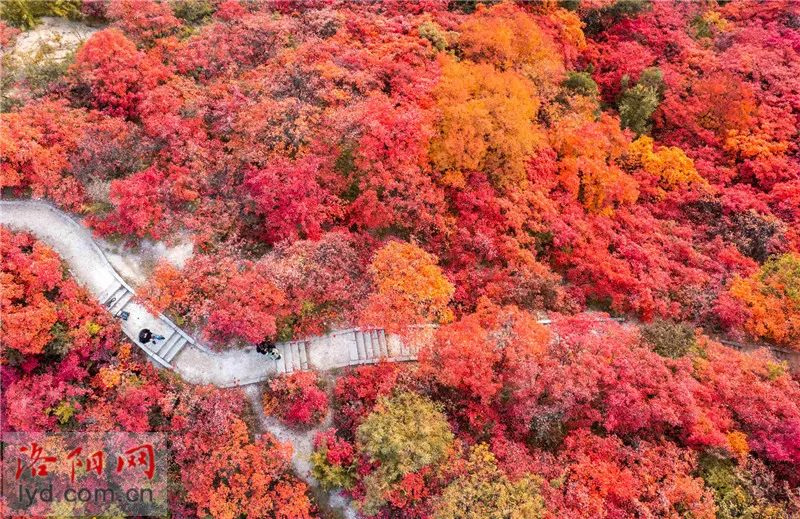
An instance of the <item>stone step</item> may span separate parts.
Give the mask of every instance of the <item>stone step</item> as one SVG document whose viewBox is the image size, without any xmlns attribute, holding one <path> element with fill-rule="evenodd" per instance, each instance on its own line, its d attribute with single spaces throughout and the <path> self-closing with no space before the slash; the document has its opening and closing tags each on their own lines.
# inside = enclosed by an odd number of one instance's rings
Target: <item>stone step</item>
<svg viewBox="0 0 800 519">
<path fill-rule="evenodd" d="M 115 287 L 101 303 L 105 306 L 110 306 L 117 302 L 123 295 L 129 291 L 120 283 L 116 283 Z"/>
<path fill-rule="evenodd" d="M 357 330 L 355 334 L 358 354 L 357 359 L 359 362 L 367 359 L 367 357 L 364 339 L 363 332 Z"/>
<path fill-rule="evenodd" d="M 112 315 L 116 316 L 118 312 L 122 311 L 124 309 L 134 296 L 134 294 L 126 289 L 124 291 L 120 297 L 116 299 L 112 304 L 110 302 L 109 311 Z"/>
<path fill-rule="evenodd" d="M 309 364 L 308 362 L 309 354 L 308 350 L 309 346 L 309 341 L 303 341 L 300 345 L 299 349 L 301 369 L 305 370 L 309 370 Z"/>
<path fill-rule="evenodd" d="M 353 331 L 351 337 L 352 340 L 348 341 L 349 359 L 351 362 L 355 362 L 359 360 L 358 354 L 358 350 L 356 338 L 358 332 Z"/>
<path fill-rule="evenodd" d="M 378 359 L 385 357 L 384 353 L 381 346 L 380 334 L 382 330 L 376 328 L 373 332 L 373 345 L 375 353 L 375 357 Z"/>
<path fill-rule="evenodd" d="M 359 334 L 360 342 L 362 347 L 361 350 L 362 353 L 359 359 L 363 362 L 367 361 L 370 356 L 369 345 L 367 336 L 364 331 L 360 331 Z"/>
<path fill-rule="evenodd" d="M 292 362 L 289 356 L 289 349 L 285 343 L 281 349 L 281 359 L 283 362 L 283 373 L 292 373 Z"/>
<path fill-rule="evenodd" d="M 378 331 L 378 338 L 379 346 L 381 353 L 381 355 L 388 358 L 390 356 L 384 328 Z"/>
<path fill-rule="evenodd" d="M 105 306 L 106 304 L 122 286 L 118 281 L 114 281 L 105 289 L 99 298 L 100 303 Z"/>
<path fill-rule="evenodd" d="M 165 354 L 163 358 L 168 362 L 171 362 L 188 342 L 188 341 L 185 337 L 181 336 L 180 339 L 175 342 Z"/>
<path fill-rule="evenodd" d="M 172 345 L 176 342 L 182 338 L 181 334 L 175 330 L 168 338 L 158 345 L 157 355 L 163 358 Z"/>
<path fill-rule="evenodd" d="M 367 352 L 367 360 L 373 360 L 376 356 L 373 332 L 373 330 L 366 330 L 364 333 L 365 341 Z"/>
<path fill-rule="evenodd" d="M 299 357 L 299 350 L 296 342 L 289 343 L 290 361 L 290 366 L 292 372 L 298 371 L 300 366 Z"/>
<path fill-rule="evenodd" d="M 282 374 L 286 373 L 285 364 L 285 357 L 282 353 L 282 358 L 279 360 L 272 360 L 275 364 L 276 371 L 278 374 Z"/>
<path fill-rule="evenodd" d="M 299 341 L 295 343 L 295 348 L 296 370 L 299 371 L 306 369 L 304 365 L 305 342 Z"/>
<path fill-rule="evenodd" d="M 362 336 L 364 344 L 365 352 L 365 356 L 364 360 L 368 362 L 372 360 L 373 356 L 371 336 L 369 331 L 363 331 Z"/>
</svg>

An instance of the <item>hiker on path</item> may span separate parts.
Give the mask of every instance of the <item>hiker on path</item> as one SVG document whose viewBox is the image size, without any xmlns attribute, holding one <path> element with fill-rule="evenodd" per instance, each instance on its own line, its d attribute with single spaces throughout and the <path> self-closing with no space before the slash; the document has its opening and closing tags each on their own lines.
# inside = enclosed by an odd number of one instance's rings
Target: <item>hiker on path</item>
<svg viewBox="0 0 800 519">
<path fill-rule="evenodd" d="M 275 342 L 269 339 L 265 339 L 265 340 L 258 344 L 256 348 L 256 351 L 261 354 L 267 355 L 271 357 L 276 360 L 279 360 L 281 357 L 277 350 Z"/>
<path fill-rule="evenodd" d="M 143 344 L 148 344 L 146 343 L 152 342 L 154 346 L 159 341 L 164 340 L 163 336 L 153 334 L 149 329 L 145 328 L 139 331 L 138 337 L 139 341 Z"/>
</svg>

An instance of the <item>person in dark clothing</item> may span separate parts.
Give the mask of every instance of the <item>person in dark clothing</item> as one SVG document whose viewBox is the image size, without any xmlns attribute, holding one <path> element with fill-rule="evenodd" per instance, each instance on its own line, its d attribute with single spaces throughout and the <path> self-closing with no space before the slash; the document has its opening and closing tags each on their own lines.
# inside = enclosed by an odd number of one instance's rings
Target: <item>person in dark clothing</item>
<svg viewBox="0 0 800 519">
<path fill-rule="evenodd" d="M 139 341 L 143 344 L 147 344 L 147 343 L 151 342 L 155 345 L 159 340 L 164 340 L 163 336 L 153 334 L 149 329 L 145 328 L 140 331 L 138 337 Z"/>
<path fill-rule="evenodd" d="M 278 361 L 281 357 L 277 351 L 276 344 L 271 339 L 266 339 L 256 346 L 256 351 L 261 354 L 268 355 L 274 359 Z"/>
<path fill-rule="evenodd" d="M 139 341 L 143 344 L 147 344 L 151 340 L 153 336 L 152 332 L 149 329 L 145 328 L 141 330 L 140 331 L 138 337 Z"/>
</svg>

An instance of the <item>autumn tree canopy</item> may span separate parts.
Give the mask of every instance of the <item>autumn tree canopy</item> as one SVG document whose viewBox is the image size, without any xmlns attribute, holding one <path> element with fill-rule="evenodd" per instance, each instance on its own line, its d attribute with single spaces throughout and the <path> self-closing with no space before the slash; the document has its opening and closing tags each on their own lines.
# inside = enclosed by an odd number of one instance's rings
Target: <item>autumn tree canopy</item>
<svg viewBox="0 0 800 519">
<path fill-rule="evenodd" d="M 0 85 L 0 189 L 4 199 L 45 199 L 127 254 L 136 246 L 192 244 L 186 261 L 144 261 L 137 296 L 217 350 L 302 338 L 352 326 L 383 327 L 390 332 L 430 331 L 417 363 L 363 366 L 327 377 L 305 374 L 273 380 L 263 391 L 263 408 L 290 427 L 316 427 L 331 408 L 333 420 L 314 436 L 313 474 L 328 489 L 342 488 L 363 513 L 383 517 L 507 517 L 510 507 L 526 517 L 798 517 L 800 392 L 793 367 L 773 359 L 766 348 L 800 352 L 800 133 L 800 4 L 791 0 L 704 2 L 618 0 L 465 2 L 386 0 L 382 2 L 194 0 L 12 1 L 0 7 L 4 75 Z M 121 340 L 118 325 L 64 269 L 57 254 L 27 234 L 0 229 L 2 422 L 13 430 L 170 432 L 177 454 L 172 515 L 307 517 L 317 513 L 304 485 L 288 471 L 288 449 L 267 434 L 258 440 L 241 392 L 192 387 L 158 372 Z M 32 29 L 47 16 L 65 16 L 92 29 L 86 40 L 62 56 L 47 48 L 26 57 Z M 725 348 L 715 337 L 766 347 L 746 354 Z"/>
</svg>

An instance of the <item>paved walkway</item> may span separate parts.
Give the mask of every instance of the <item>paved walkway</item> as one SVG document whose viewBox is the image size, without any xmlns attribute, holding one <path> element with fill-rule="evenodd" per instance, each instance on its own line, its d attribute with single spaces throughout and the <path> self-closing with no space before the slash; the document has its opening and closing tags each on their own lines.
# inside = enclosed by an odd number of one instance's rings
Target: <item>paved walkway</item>
<svg viewBox="0 0 800 519">
<path fill-rule="evenodd" d="M 411 361 L 416 359 L 416 348 L 379 329 L 349 329 L 278 345 L 283 359 L 276 362 L 250 348 L 220 352 L 213 351 L 185 332 L 165 316 L 153 314 L 136 300 L 134 291 L 113 268 L 87 229 L 67 214 L 42 201 L 22 200 L 0 200 L 0 224 L 15 230 L 30 232 L 57 251 L 76 278 L 113 314 L 128 313 L 128 319 L 121 322 L 123 332 L 160 366 L 176 370 L 187 382 L 228 387 L 258 383 L 277 374 L 305 370 L 323 370 L 377 362 L 381 360 L 396 361 Z M 138 343 L 138 331 L 146 327 L 166 339 L 152 347 Z M 419 328 L 414 343 L 419 344 L 429 339 L 432 328 Z M 797 352 L 774 352 L 779 358 L 790 357 L 791 364 L 800 365 Z M 541 320 L 541 324 L 549 324 L 549 320 Z"/>
<path fill-rule="evenodd" d="M 258 353 L 252 348 L 219 352 L 213 351 L 185 332 L 164 315 L 154 315 L 136 300 L 134 291 L 113 268 L 87 229 L 67 214 L 44 202 L 25 200 L 0 200 L 0 224 L 15 230 L 30 232 L 53 248 L 67 264 L 73 276 L 113 314 L 128 313 L 128 319 L 121 322 L 123 332 L 160 366 L 176 370 L 187 382 L 228 387 L 257 383 L 277 374 L 309 369 L 324 370 L 355 365 L 375 363 L 382 359 L 393 361 L 407 361 L 416 359 L 415 350 L 404 344 L 398 336 L 390 335 L 379 329 L 357 329 L 339 330 L 326 335 L 277 345 L 283 359 L 276 361 Z M 138 333 L 144 327 L 166 338 L 154 346 L 140 344 L 137 339 Z M 430 332 L 419 329 L 422 336 Z"/>
</svg>

